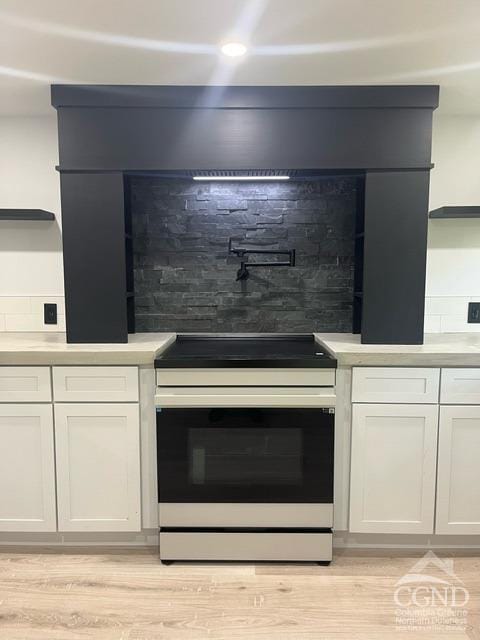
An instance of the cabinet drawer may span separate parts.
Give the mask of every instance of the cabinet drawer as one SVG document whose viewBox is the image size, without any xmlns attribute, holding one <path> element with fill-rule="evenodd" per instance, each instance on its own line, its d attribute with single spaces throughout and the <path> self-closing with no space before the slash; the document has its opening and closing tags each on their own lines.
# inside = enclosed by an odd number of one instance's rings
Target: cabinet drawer
<svg viewBox="0 0 480 640">
<path fill-rule="evenodd" d="M 439 384 L 440 370 L 433 368 L 400 368 L 358 367 L 353 369 L 352 390 L 352 402 L 387 403 L 408 403 L 437 404 L 439 395 Z"/>
<path fill-rule="evenodd" d="M 450 368 L 446 369 L 442 369 L 441 380 L 441 387 L 440 402 L 446 404 L 480 404 L 480 368 Z"/>
<path fill-rule="evenodd" d="M 92 367 L 84 366 L 76 367 L 53 367 L 53 385 L 55 402 L 119 402 L 138 401 L 138 367 Z"/>
<path fill-rule="evenodd" d="M 47 402 L 51 401 L 51 391 L 50 372 L 49 367 L 35 367 L 21 366 L 19 367 L 0 367 L 0 402 Z"/>
</svg>

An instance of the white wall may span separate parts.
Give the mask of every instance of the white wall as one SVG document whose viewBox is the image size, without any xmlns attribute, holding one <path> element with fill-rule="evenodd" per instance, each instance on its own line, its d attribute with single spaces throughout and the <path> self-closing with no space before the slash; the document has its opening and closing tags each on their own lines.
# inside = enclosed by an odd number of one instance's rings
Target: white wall
<svg viewBox="0 0 480 640">
<path fill-rule="evenodd" d="M 480 301 L 480 219 L 454 219 L 450 220 L 429 220 L 426 303 L 426 331 L 480 331 L 480 324 L 467 324 L 468 301 Z M 430 195 L 430 210 L 447 205 L 480 205 L 480 117 L 452 116 L 435 116 L 434 120 L 432 157 L 435 167 L 431 172 Z"/>
<path fill-rule="evenodd" d="M 53 113 L 51 117 L 0 117 L 0 207 L 41 208 L 53 211 L 57 217 L 56 222 L 0 222 L 0 330 L 30 330 L 47 329 L 41 320 L 42 302 L 50 300 L 59 302 L 60 325 L 49 330 L 63 329 L 63 278 L 61 244 L 59 176 L 54 167 L 58 162 L 56 119 Z M 480 300 L 480 220 L 430 220 L 427 276 L 426 331 L 480 331 L 480 325 L 466 324 L 468 300 Z M 430 209 L 450 204 L 463 205 L 480 204 L 480 117 L 435 116 L 433 135 L 433 161 L 436 165 L 431 174 Z"/>
<path fill-rule="evenodd" d="M 39 208 L 54 212 L 57 218 L 55 222 L 0 222 L 0 296 L 63 295 L 63 273 L 60 223 L 60 198 L 59 175 L 55 168 L 58 163 L 58 152 L 55 114 L 51 117 L 0 117 L 0 208 Z"/>
<path fill-rule="evenodd" d="M 53 222 L 0 221 L 0 331 L 64 330 L 62 245 L 61 233 L 59 175 L 55 168 L 58 162 L 56 119 L 54 112 L 51 117 L 0 117 L 0 208 L 39 208 L 54 212 L 57 219 Z M 43 303 L 49 301 L 58 303 L 59 321 L 57 325 L 45 326 L 43 322 Z"/>
</svg>

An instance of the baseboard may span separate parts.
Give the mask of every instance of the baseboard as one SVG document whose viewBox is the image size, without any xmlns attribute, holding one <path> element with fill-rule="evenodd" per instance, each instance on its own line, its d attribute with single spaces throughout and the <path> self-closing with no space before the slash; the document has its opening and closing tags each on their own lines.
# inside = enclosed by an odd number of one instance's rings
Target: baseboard
<svg viewBox="0 0 480 640">
<path fill-rule="evenodd" d="M 86 533 L 50 533 L 4 532 L 0 533 L 0 549 L 11 551 L 15 546 L 26 552 L 30 546 L 36 550 L 50 548 L 59 551 L 63 548 L 72 551 L 76 549 L 94 552 L 95 549 L 118 551 L 123 549 L 152 550 L 159 549 L 159 535 L 157 529 L 147 529 L 137 533 Z M 393 553 L 395 551 L 409 553 L 416 551 L 436 550 L 467 551 L 480 554 L 480 536 L 472 536 L 384 534 L 355 534 L 344 531 L 336 531 L 333 537 L 333 547 L 338 553 L 343 550 Z"/>
<path fill-rule="evenodd" d="M 399 534 L 360 534 L 343 531 L 334 532 L 333 542 L 334 550 L 348 549 L 391 550 L 409 551 L 420 550 L 478 550 L 480 554 L 480 536 L 468 535 L 421 535 Z"/>
<path fill-rule="evenodd" d="M 125 532 L 119 533 L 109 533 L 105 532 L 93 533 L 88 532 L 68 533 L 50 533 L 4 532 L 0 533 L 0 548 L 22 547 L 67 548 L 114 548 L 158 548 L 159 542 L 158 529 L 149 529 L 139 532 L 129 533 Z"/>
</svg>

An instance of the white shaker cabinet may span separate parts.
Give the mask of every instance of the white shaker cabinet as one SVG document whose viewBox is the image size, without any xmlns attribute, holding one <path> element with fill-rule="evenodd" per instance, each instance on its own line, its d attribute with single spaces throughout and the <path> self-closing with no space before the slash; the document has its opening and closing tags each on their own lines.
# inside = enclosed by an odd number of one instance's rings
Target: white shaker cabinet
<svg viewBox="0 0 480 640">
<path fill-rule="evenodd" d="M 447 368 L 442 370 L 442 378 L 440 400 L 441 404 L 466 404 L 473 405 L 480 404 L 480 368 Z"/>
<path fill-rule="evenodd" d="M 58 507 L 58 531 L 139 531 L 141 527 L 139 404 L 114 403 L 109 404 L 55 404 L 55 430 Z"/>
<path fill-rule="evenodd" d="M 138 368 L 134 366 L 54 366 L 53 371 L 53 389 L 55 402 L 138 402 L 139 394 Z"/>
<path fill-rule="evenodd" d="M 50 368 L 45 366 L 40 367 L 34 366 L 2 366 L 0 369 L 0 402 L 7 402 L 11 403 L 24 402 L 51 402 L 52 397 L 51 392 Z"/>
<path fill-rule="evenodd" d="M 352 381 L 352 402 L 408 404 L 414 403 L 423 404 L 438 404 L 439 396 L 439 386 L 440 370 L 436 368 L 378 367 L 354 367 Z"/>
<path fill-rule="evenodd" d="M 441 406 L 440 413 L 439 446 L 437 492 L 436 534 L 480 534 L 480 406 Z"/>
<path fill-rule="evenodd" d="M 0 531 L 10 531 L 47 532 L 56 531 L 56 510 L 55 489 L 54 436 L 52 406 L 48 404 L 1 404 L 0 409 Z"/>
<path fill-rule="evenodd" d="M 433 533 L 434 521 L 438 415 L 438 406 L 432 405 L 378 404 L 353 404 L 350 507 L 350 531 L 370 533 L 401 533 L 424 534 Z"/>
</svg>

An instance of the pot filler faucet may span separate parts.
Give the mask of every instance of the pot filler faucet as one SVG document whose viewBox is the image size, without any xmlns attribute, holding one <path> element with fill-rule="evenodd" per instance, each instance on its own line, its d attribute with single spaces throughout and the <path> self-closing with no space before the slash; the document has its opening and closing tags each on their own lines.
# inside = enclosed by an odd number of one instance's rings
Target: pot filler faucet
<svg viewBox="0 0 480 640">
<path fill-rule="evenodd" d="M 230 238 L 228 248 L 229 254 L 233 254 L 240 258 L 243 258 L 249 254 L 280 255 L 285 255 L 289 257 L 288 261 L 266 262 L 250 262 L 242 260 L 239 270 L 237 272 L 236 281 L 242 281 L 248 279 L 249 275 L 249 269 L 261 267 L 295 267 L 295 250 L 279 250 L 257 249 L 248 249 L 241 247 L 234 248 L 232 245 L 233 243 L 233 238 Z"/>
</svg>

